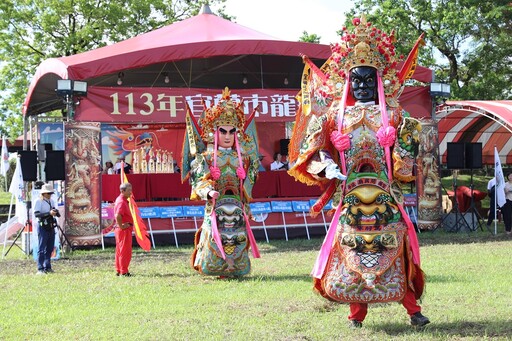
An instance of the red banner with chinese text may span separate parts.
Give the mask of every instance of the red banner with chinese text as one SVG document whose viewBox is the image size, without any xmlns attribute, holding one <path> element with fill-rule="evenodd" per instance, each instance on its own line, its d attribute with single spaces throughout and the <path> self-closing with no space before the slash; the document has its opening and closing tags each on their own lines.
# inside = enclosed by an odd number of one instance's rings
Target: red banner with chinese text
<svg viewBox="0 0 512 341">
<path fill-rule="evenodd" d="M 221 96 L 221 90 L 217 89 L 183 88 L 141 88 L 103 87 L 91 86 L 88 90 L 88 94 L 86 98 L 81 99 L 80 105 L 76 106 L 75 120 L 80 121 L 108 122 L 117 123 L 127 122 L 164 123 L 184 123 L 187 103 L 195 116 L 199 117 L 203 109 L 203 101 L 208 107 L 218 102 Z M 257 106 L 259 111 L 256 115 L 257 122 L 279 122 L 294 121 L 298 101 L 294 98 L 298 91 L 294 89 L 279 90 L 271 89 L 233 89 L 231 93 L 231 98 L 238 102 L 243 100 L 245 114 L 249 115 Z"/>
</svg>

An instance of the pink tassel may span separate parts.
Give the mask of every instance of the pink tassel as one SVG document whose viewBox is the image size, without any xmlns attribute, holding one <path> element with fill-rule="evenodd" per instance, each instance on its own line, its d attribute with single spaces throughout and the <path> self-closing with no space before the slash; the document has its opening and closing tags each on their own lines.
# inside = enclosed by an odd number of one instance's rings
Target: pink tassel
<svg viewBox="0 0 512 341">
<path fill-rule="evenodd" d="M 386 129 L 389 125 L 389 120 L 386 105 L 386 101 L 384 89 L 382 79 L 378 72 L 377 73 L 378 91 L 379 103 L 381 114 L 382 124 Z"/>
<path fill-rule="evenodd" d="M 239 179 L 244 180 L 246 178 L 246 174 L 245 170 L 241 167 L 238 167 L 236 171 L 236 173 Z"/>
<path fill-rule="evenodd" d="M 211 175 L 214 180 L 218 180 L 220 178 L 220 174 L 221 174 L 220 170 L 217 166 L 217 156 L 218 136 L 218 132 L 217 129 L 214 133 L 214 147 L 213 166 L 210 166 L 210 171 Z"/>
<path fill-rule="evenodd" d="M 338 134 L 342 134 L 342 130 L 344 123 L 344 116 L 350 85 L 350 74 L 347 74 L 341 102 L 341 107 L 338 113 Z M 342 170 L 342 174 L 347 174 L 346 163 L 345 157 L 343 151 L 347 149 L 339 150 L 335 143 L 334 145 L 339 152 Z M 348 138 L 348 142 L 350 145 L 350 141 Z M 339 146 L 342 147 L 343 145 Z M 331 137 L 332 139 L 332 134 Z"/>
<path fill-rule="evenodd" d="M 251 247 L 251 251 L 253 255 L 254 258 L 260 258 L 260 255 L 258 247 L 250 225 L 249 220 L 246 214 L 244 209 L 243 213 L 246 224 L 246 229 L 249 241 Z"/>
<path fill-rule="evenodd" d="M 378 90 L 379 104 L 381 113 L 382 127 L 380 128 L 384 128 L 384 134 L 389 133 L 388 129 L 389 125 L 389 119 L 386 106 L 386 102 L 383 84 L 382 79 L 378 72 L 377 73 Z M 390 146 L 384 146 L 385 150 L 386 160 L 388 171 L 388 180 L 392 183 L 392 174 L 391 155 Z M 385 141 L 388 142 L 390 141 Z"/>
<path fill-rule="evenodd" d="M 220 234 L 218 230 L 215 211 L 215 204 L 216 200 L 214 198 L 212 201 L 213 208 L 212 211 L 210 218 L 211 217 L 212 236 L 221 254 L 221 258 L 225 260 L 226 256 L 224 251 Z"/>
<path fill-rule="evenodd" d="M 217 129 L 214 133 L 214 158 L 213 163 L 215 168 L 217 168 L 217 159 L 218 137 L 218 131 Z"/>
<path fill-rule="evenodd" d="M 339 131 L 336 130 L 331 133 L 330 137 L 331 141 L 337 150 L 341 153 L 350 148 L 350 139 L 348 135 L 344 134 Z"/>
<path fill-rule="evenodd" d="M 418 265 L 419 267 L 420 265 L 420 257 L 419 244 L 416 232 L 413 224 L 409 216 L 401 204 L 397 204 L 408 228 L 407 230 L 408 232 L 409 240 L 413 257 L 413 263 Z"/>
<path fill-rule="evenodd" d="M 239 179 L 244 180 L 246 177 L 246 173 L 244 169 L 243 168 L 243 163 L 242 159 L 241 152 L 237 135 L 237 133 L 235 133 L 235 144 L 237 152 L 239 165 L 236 172 Z"/>
<path fill-rule="evenodd" d="M 383 147 L 392 147 L 395 141 L 396 137 L 396 130 L 393 126 L 389 126 L 386 128 L 383 127 L 385 126 L 381 126 L 378 131 L 377 134 L 377 138 L 379 142 L 379 144 Z"/>
<path fill-rule="evenodd" d="M 210 172 L 211 176 L 214 180 L 218 180 L 220 178 L 221 172 L 219 168 L 215 166 L 211 166 L 210 168 Z"/>
<path fill-rule="evenodd" d="M 327 263 L 332 247 L 335 235 L 336 235 L 337 226 L 341 212 L 342 201 L 341 200 L 336 210 L 325 238 L 311 274 L 315 278 L 321 279 L 324 273 Z"/>
<path fill-rule="evenodd" d="M 346 107 L 346 103 L 348 96 L 350 85 L 350 74 L 347 74 L 347 75 L 341 101 L 341 107 L 338 113 L 338 130 L 341 134 L 343 124 L 344 115 Z"/>
</svg>

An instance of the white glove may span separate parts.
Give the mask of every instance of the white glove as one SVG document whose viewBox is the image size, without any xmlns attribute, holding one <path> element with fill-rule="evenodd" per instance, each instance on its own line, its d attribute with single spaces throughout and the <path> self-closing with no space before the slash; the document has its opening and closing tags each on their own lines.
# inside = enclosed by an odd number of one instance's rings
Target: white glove
<svg viewBox="0 0 512 341">
<path fill-rule="evenodd" d="M 219 197 L 219 192 L 214 190 L 212 190 L 208 192 L 208 194 L 211 198 L 216 199 Z"/>
<path fill-rule="evenodd" d="M 345 175 L 341 174 L 340 170 L 336 164 L 334 163 L 330 163 L 325 169 L 325 174 L 326 178 L 331 179 L 332 179 L 336 178 L 340 180 L 345 180 L 347 177 Z"/>
</svg>

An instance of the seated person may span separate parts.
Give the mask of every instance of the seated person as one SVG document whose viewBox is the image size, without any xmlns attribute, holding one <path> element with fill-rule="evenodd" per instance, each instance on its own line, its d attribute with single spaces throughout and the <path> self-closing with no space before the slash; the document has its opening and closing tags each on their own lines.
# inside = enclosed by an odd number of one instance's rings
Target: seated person
<svg viewBox="0 0 512 341">
<path fill-rule="evenodd" d="M 279 153 L 275 153 L 274 156 L 274 161 L 271 163 L 270 168 L 271 171 L 286 170 L 287 170 L 287 165 L 282 162 L 282 155 Z"/>
</svg>

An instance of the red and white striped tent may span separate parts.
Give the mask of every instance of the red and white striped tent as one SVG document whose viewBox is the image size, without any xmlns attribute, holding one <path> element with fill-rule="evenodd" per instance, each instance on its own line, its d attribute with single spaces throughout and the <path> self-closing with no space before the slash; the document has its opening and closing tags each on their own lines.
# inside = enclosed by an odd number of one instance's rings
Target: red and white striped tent
<svg viewBox="0 0 512 341">
<path fill-rule="evenodd" d="M 448 101 L 436 110 L 436 117 L 438 121 L 439 137 L 439 151 L 442 158 L 442 163 L 446 165 L 447 159 L 447 143 L 451 142 L 482 143 L 482 160 L 483 164 L 494 164 L 494 148 L 496 145 L 502 164 L 512 164 L 512 100 L 503 100 L 501 101 Z"/>
</svg>

